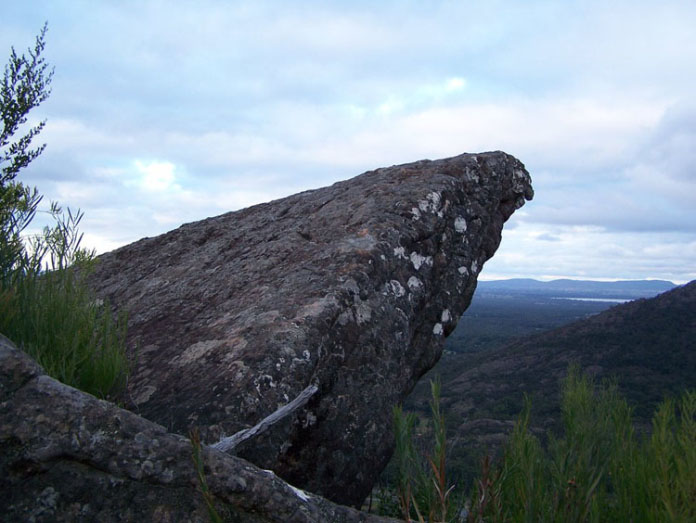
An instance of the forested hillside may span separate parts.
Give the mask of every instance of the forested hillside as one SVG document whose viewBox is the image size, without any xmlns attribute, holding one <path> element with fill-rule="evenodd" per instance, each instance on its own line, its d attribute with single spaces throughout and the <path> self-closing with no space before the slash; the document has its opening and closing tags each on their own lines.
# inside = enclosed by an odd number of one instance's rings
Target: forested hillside
<svg viewBox="0 0 696 523">
<path fill-rule="evenodd" d="M 528 394 L 533 400 L 532 425 L 539 432 L 556 427 L 559 419 L 558 398 L 560 381 L 571 363 L 577 362 L 583 370 L 600 378 L 616 378 L 620 391 L 634 408 L 637 422 L 646 428 L 656 406 L 666 396 L 678 396 L 683 389 L 696 386 L 696 281 L 650 299 L 641 299 L 613 307 L 601 313 L 556 329 L 514 341 L 499 348 L 470 354 L 448 354 L 438 368 L 443 369 L 442 402 L 448 421 L 448 431 L 452 444 L 451 471 L 469 478 L 469 472 L 477 467 L 479 456 L 487 451 L 495 453 L 523 406 L 523 394 Z M 427 410 L 427 378 L 410 397 L 407 407 L 424 414 Z"/>
</svg>

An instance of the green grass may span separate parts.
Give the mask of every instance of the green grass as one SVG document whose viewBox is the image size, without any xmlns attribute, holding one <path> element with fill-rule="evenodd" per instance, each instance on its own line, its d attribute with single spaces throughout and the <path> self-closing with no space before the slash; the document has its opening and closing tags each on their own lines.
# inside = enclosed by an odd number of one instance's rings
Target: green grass
<svg viewBox="0 0 696 523">
<path fill-rule="evenodd" d="M 93 296 L 80 274 L 71 268 L 60 268 L 56 270 L 38 274 L 30 271 L 14 277 L 12 284 L 0 288 L 0 331 L 35 359 L 49 375 L 65 383 L 101 398 L 107 398 L 119 391 L 125 383 L 128 371 L 128 362 L 125 350 L 126 320 L 124 314 L 114 317 L 108 303 L 102 303 Z"/>
<path fill-rule="evenodd" d="M 543 521 L 556 522 L 597 521 L 696 521 L 696 400 L 696 392 L 685 392 L 675 409 L 675 402 L 668 400 L 662 403 L 654 416 L 652 435 L 637 435 L 632 424 L 632 411 L 613 384 L 597 384 L 572 367 L 563 387 L 562 408 L 565 434 L 558 438 L 550 437 L 545 447 L 529 430 L 530 401 L 526 406 L 514 429 L 501 462 L 492 468 L 489 459 L 485 461 L 471 501 L 468 521 Z"/>
<path fill-rule="evenodd" d="M 45 227 L 42 233 L 27 240 L 20 236 L 21 229 L 16 224 L 20 222 L 26 226 L 33 218 L 38 198 L 27 211 L 22 209 L 5 212 L 0 232 L 0 332 L 10 339 L 42 365 L 47 374 L 65 383 L 101 398 L 111 398 L 125 385 L 129 369 L 126 347 L 126 318 L 124 314 L 114 314 L 109 304 L 97 299 L 87 285 L 86 278 L 95 263 L 94 253 L 80 248 L 81 234 L 77 231 L 82 213 L 63 212 L 56 204 L 52 204 L 50 213 L 56 222 L 53 228 Z"/>
</svg>

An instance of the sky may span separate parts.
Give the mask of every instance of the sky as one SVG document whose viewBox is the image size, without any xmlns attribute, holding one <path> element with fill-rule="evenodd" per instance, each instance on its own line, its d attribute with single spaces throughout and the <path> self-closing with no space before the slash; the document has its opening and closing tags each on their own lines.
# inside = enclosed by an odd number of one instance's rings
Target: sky
<svg viewBox="0 0 696 523">
<path fill-rule="evenodd" d="M 412 1 L 115 1 L 3 1 L 0 20 L 0 58 L 6 63 L 11 47 L 25 52 L 47 20 L 46 59 L 55 69 L 51 97 L 31 114 L 31 123 L 48 120 L 37 142 L 48 144 L 44 153 L 19 178 L 62 205 L 83 210 L 83 245 L 103 252 L 193 221 L 344 180 L 377 167 L 500 149 L 522 160 L 532 177 L 536 197 L 506 222 L 500 249 L 484 267 L 480 278 L 664 279 L 683 284 L 696 276 L 696 1 Z"/>
</svg>

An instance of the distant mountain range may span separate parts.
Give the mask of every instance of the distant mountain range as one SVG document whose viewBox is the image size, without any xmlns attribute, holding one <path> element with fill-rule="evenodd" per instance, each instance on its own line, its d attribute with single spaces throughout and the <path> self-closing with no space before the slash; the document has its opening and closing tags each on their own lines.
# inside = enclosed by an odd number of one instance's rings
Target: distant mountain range
<svg viewBox="0 0 696 523">
<path fill-rule="evenodd" d="M 549 281 L 541 281 L 533 279 L 507 279 L 509 280 L 479 281 L 477 292 L 488 293 L 496 292 L 509 293 L 544 294 L 573 295 L 580 297 L 605 297 L 628 298 L 650 297 L 660 293 L 668 291 L 676 287 L 673 282 L 661 280 L 630 280 L 606 282 L 602 281 L 561 279 Z"/>
<path fill-rule="evenodd" d="M 696 389 L 696 280 L 649 299 L 640 299 L 616 306 L 588 318 L 551 330 L 516 340 L 497 348 L 469 354 L 446 354 L 438 367 L 442 380 L 442 404 L 448 420 L 450 437 L 454 442 L 451 470 L 457 469 L 463 479 L 470 479 L 482 453 L 496 453 L 523 407 L 523 394 L 532 397 L 532 427 L 540 432 L 558 427 L 560 422 L 559 397 L 560 383 L 572 361 L 598 379 L 611 378 L 616 380 L 619 390 L 634 408 L 636 423 L 646 428 L 657 404 L 667 396 L 678 397 L 685 388 Z M 405 406 L 427 416 L 428 398 L 427 378 L 417 387 Z M 633 289 L 654 285 L 674 285 L 666 282 L 617 282 L 619 288 Z M 513 285 L 533 287 L 542 282 L 516 280 Z M 503 282 L 481 282 L 483 287 L 505 288 Z M 566 288 L 564 283 L 548 282 L 553 287 Z M 582 287 L 574 282 L 569 286 L 575 290 Z"/>
</svg>

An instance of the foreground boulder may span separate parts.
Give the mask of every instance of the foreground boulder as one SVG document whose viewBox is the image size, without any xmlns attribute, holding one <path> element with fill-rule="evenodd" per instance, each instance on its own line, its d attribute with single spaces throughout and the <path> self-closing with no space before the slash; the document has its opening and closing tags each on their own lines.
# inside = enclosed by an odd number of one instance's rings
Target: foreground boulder
<svg viewBox="0 0 696 523">
<path fill-rule="evenodd" d="M 168 433 L 164 428 L 133 413 L 62 384 L 45 375 L 37 364 L 0 335 L 0 494 L 0 512 L 2 521 L 114 522 L 119 521 L 163 522 L 210 521 L 194 461 L 192 443 L 182 436 Z M 225 521 L 262 522 L 380 522 L 391 521 L 337 505 L 289 485 L 269 471 L 260 469 L 241 459 L 203 446 L 200 453 L 211 504 Z"/>
<path fill-rule="evenodd" d="M 341 503 L 357 505 L 364 499 L 392 452 L 391 408 L 408 394 L 420 376 L 437 363 L 445 338 L 470 302 L 479 271 L 499 246 L 503 224 L 532 194 L 529 175 L 520 162 L 502 151 L 408 164 L 375 170 L 341 183 L 189 224 L 156 238 L 147 238 L 102 256 L 91 282 L 99 295 L 129 313 L 129 342 L 137 363 L 122 401 L 132 410 L 182 435 L 196 425 L 207 444 L 253 426 L 306 391 L 305 402 L 276 421 L 264 432 L 235 446 L 233 452 L 301 487 Z"/>
</svg>

